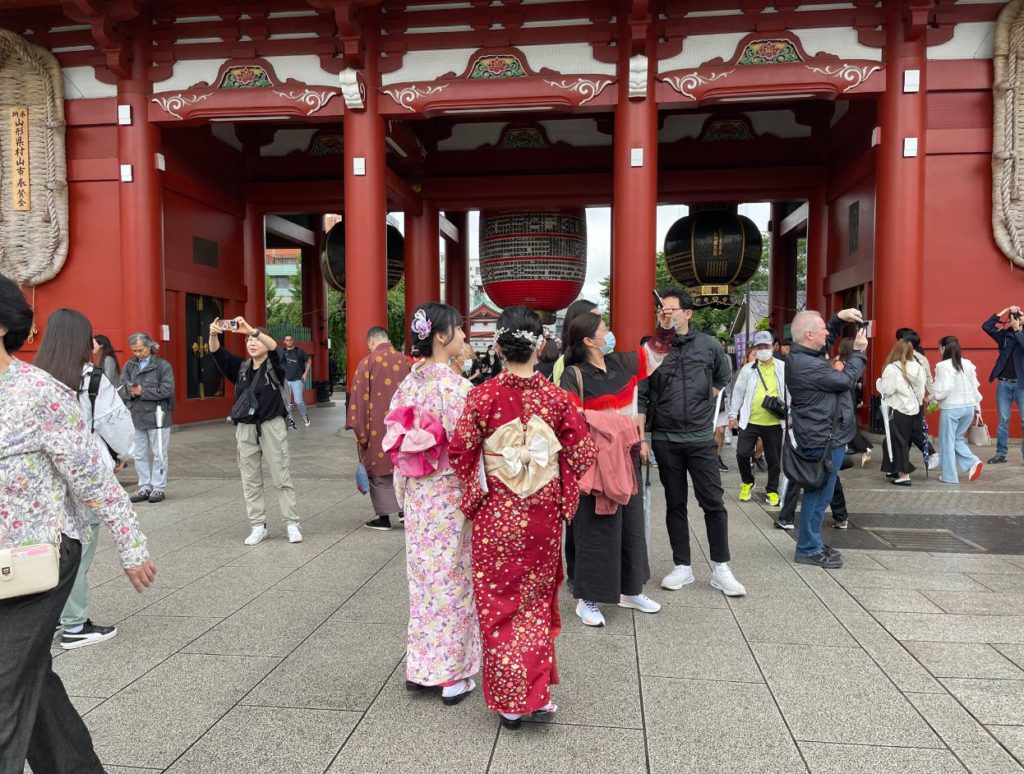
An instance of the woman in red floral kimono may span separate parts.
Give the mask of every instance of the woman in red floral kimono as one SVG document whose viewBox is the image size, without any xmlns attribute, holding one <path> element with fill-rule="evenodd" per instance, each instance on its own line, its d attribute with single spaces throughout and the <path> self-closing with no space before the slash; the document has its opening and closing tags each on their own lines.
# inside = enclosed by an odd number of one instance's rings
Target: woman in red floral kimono
<svg viewBox="0 0 1024 774">
<path fill-rule="evenodd" d="M 572 405 L 567 394 L 533 369 L 543 340 L 541 320 L 526 306 L 507 308 L 498 320 L 497 344 L 508 365 L 498 376 L 471 391 L 449 448 L 450 463 L 465 487 L 462 510 L 472 521 L 472 572 L 483 650 L 483 689 L 488 708 L 501 714 L 503 726 L 517 728 L 524 714 L 550 715 L 558 709 L 550 699 L 550 685 L 558 682 L 554 645 L 560 626 L 557 594 L 562 578 L 561 554 L 562 519 L 572 519 L 579 499 L 578 478 L 595 462 L 596 448 L 581 413 Z"/>
</svg>

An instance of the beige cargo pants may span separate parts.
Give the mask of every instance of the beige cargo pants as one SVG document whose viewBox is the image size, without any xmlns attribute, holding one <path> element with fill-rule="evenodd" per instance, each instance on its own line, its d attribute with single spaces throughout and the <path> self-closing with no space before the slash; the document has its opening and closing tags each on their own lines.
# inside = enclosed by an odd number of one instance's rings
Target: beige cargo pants
<svg viewBox="0 0 1024 774">
<path fill-rule="evenodd" d="M 287 434 L 287 426 L 284 418 L 279 417 L 261 424 L 259 438 L 257 438 L 257 426 L 252 424 L 237 424 L 236 429 L 238 460 L 248 519 L 253 526 L 265 523 L 265 507 L 262 462 L 266 461 L 272 483 L 277 489 L 281 513 L 285 524 L 298 524 L 299 520 L 296 514 L 296 498 L 290 475 L 290 463 Z"/>
</svg>

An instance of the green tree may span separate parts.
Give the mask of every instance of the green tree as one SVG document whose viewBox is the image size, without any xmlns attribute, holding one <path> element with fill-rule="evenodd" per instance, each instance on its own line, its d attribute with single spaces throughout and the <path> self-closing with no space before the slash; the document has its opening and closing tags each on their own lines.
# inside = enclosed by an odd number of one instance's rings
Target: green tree
<svg viewBox="0 0 1024 774">
<path fill-rule="evenodd" d="M 344 380 L 346 372 L 347 352 L 347 335 L 346 296 L 344 292 L 328 288 L 327 300 L 328 306 L 328 330 L 331 343 L 331 356 L 335 363 L 340 379 Z M 389 290 L 387 298 L 388 312 L 387 326 L 390 339 L 400 349 L 404 343 L 405 311 L 405 287 L 403 278 L 396 287 Z M 354 354 L 355 361 L 353 365 L 365 354 L 361 351 Z"/>
<path fill-rule="evenodd" d="M 302 326 L 302 298 L 301 277 L 298 273 L 290 278 L 291 301 L 284 301 L 278 296 L 277 291 L 269 277 L 266 279 L 267 309 L 267 319 L 268 325 L 279 324 L 297 326 Z"/>
</svg>

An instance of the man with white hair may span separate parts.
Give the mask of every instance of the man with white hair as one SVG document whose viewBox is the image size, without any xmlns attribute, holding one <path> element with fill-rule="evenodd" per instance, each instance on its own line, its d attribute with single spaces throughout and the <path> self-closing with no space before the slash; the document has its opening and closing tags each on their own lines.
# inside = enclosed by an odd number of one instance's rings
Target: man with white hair
<svg viewBox="0 0 1024 774">
<path fill-rule="evenodd" d="M 136 332 L 127 337 L 132 357 L 125 365 L 121 377 L 120 389 L 130 411 L 136 431 L 134 441 L 134 454 L 139 486 L 130 499 L 134 503 L 148 502 L 157 504 L 165 499 L 168 469 L 168 452 L 172 412 L 175 406 L 175 385 L 173 371 L 169 362 L 156 354 L 160 346 L 145 332 Z"/>
<path fill-rule="evenodd" d="M 841 553 L 822 544 L 821 531 L 825 509 L 831 500 L 847 444 L 857 428 L 852 388 L 866 368 L 865 352 L 868 342 L 859 309 L 847 309 L 840 312 L 826 324 L 818 312 L 808 311 L 797 314 L 791 326 L 793 343 L 786 364 L 785 378 L 790 400 L 789 425 L 786 435 L 787 472 L 798 467 L 800 460 L 824 460 L 825 471 L 824 484 L 818 488 L 805 488 L 794 562 L 832 569 L 843 567 Z M 853 354 L 842 368 L 830 364 L 824 357 L 847 323 L 859 324 Z"/>
</svg>

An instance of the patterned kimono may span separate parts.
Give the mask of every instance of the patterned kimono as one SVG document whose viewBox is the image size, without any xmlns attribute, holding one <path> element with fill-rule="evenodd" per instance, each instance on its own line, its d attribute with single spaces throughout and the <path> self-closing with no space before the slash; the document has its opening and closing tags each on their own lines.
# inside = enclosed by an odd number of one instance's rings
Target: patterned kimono
<svg viewBox="0 0 1024 774">
<path fill-rule="evenodd" d="M 562 579 L 561 555 L 562 519 L 571 520 L 579 500 L 578 478 L 595 462 L 596 448 L 581 413 L 572 405 L 568 395 L 538 373 L 527 380 L 505 371 L 472 391 L 449 448 L 450 462 L 466 489 L 462 509 L 472 520 L 472 563 L 474 587 L 483 644 L 483 689 L 489 709 L 508 714 L 526 714 L 543 708 L 550 700 L 550 685 L 558 682 L 554 643 L 560 628 L 557 593 Z"/>
<path fill-rule="evenodd" d="M 463 488 L 449 465 L 445 449 L 436 471 L 430 475 L 415 478 L 403 476 L 396 467 L 394 474 L 396 492 L 405 514 L 407 568 L 410 602 L 406 672 L 407 680 L 426 686 L 451 684 L 478 672 L 480 668 L 480 643 L 470 566 L 470 526 L 459 509 Z M 411 406 L 427 411 L 440 420 L 448 439 L 453 435 L 471 385 L 467 380 L 455 375 L 448 366 L 418 364 L 400 385 L 391 402 L 392 409 Z"/>
</svg>

